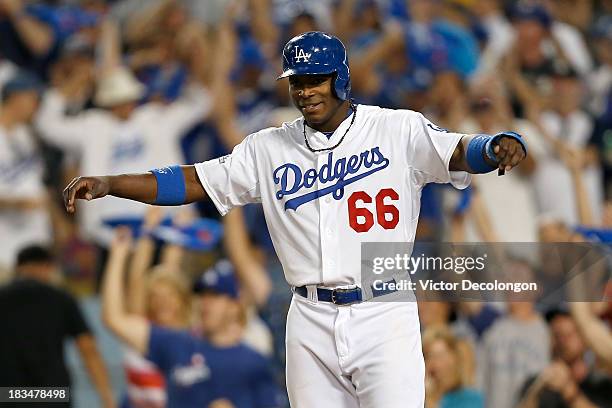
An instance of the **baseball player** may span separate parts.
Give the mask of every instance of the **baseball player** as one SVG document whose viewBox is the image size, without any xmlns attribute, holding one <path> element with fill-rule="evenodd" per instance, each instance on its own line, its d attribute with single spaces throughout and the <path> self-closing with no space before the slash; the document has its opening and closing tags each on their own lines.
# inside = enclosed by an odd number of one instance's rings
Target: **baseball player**
<svg viewBox="0 0 612 408">
<path fill-rule="evenodd" d="M 424 402 L 424 367 L 416 302 L 376 302 L 375 292 L 361 285 L 359 252 L 361 242 L 414 242 L 419 210 L 420 191 L 426 183 L 451 183 L 460 189 L 469 185 L 470 173 L 510 170 L 526 157 L 526 147 L 520 136 L 512 132 L 489 135 L 469 135 L 452 133 L 433 124 L 416 112 L 353 104 L 350 98 L 350 77 L 346 49 L 338 38 L 321 32 L 307 32 L 291 39 L 283 48 L 283 72 L 280 78 L 288 77 L 290 97 L 303 116 L 278 128 L 269 128 L 247 136 L 229 155 L 190 166 L 173 166 L 139 174 L 75 178 L 63 192 L 67 212 L 74 212 L 77 199 L 90 200 L 110 195 L 157 205 L 180 205 L 210 197 L 220 212 L 226 214 L 234 207 L 254 202 L 261 202 L 275 248 L 294 293 L 287 320 L 287 389 L 293 407 L 351 407 L 371 408 L 422 407 Z"/>
</svg>

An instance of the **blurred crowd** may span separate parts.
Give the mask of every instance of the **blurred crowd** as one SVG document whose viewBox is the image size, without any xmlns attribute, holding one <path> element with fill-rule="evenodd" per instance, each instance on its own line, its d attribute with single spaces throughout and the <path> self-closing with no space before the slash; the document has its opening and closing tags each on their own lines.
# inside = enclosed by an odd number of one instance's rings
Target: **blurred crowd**
<svg viewBox="0 0 612 408">
<path fill-rule="evenodd" d="M 74 176 L 133 173 L 178 163 L 193 164 L 226 154 L 249 133 L 299 117 L 289 100 L 286 80 L 275 81 L 281 69 L 280 51 L 287 40 L 302 32 L 320 30 L 336 34 L 348 47 L 354 103 L 420 111 L 437 126 L 464 133 L 494 133 L 510 129 L 524 135 L 530 152 L 526 161 L 502 178 L 493 173 L 477 177 L 470 188 L 461 192 L 444 185 L 428 185 L 423 191 L 417 239 L 438 242 L 583 242 L 592 238 L 610 239 L 612 226 L 612 1 L 606 0 L 43 0 L 0 0 L 0 291 L 0 385 L 68 385 L 72 380 L 64 362 L 63 339 L 72 337 L 102 407 L 284 407 L 284 321 L 291 293 L 274 252 L 260 206 L 248 206 L 221 219 L 210 202 L 178 208 L 153 208 L 113 197 L 79 204 L 75 217 L 63 211 L 62 190 Z M 426 366 L 427 408 L 612 407 L 612 303 L 560 304 L 545 308 L 529 302 L 457 303 L 419 302 Z M 84 317 L 75 297 L 92 299 L 100 305 L 92 319 L 102 322 L 121 345 L 123 376 L 114 379 L 91 321 Z M 516 261 L 515 270 L 536 266 Z M 96 406 L 95 397 L 82 406 Z"/>
</svg>

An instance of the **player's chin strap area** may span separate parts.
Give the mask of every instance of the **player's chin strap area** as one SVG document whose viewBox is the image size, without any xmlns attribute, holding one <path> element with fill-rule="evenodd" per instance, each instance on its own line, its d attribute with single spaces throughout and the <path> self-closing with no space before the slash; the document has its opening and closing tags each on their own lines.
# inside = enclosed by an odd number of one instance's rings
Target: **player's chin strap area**
<svg viewBox="0 0 612 408">
<path fill-rule="evenodd" d="M 303 130 L 304 142 L 307 147 L 311 152 L 315 153 L 327 151 L 331 151 L 338 147 L 342 143 L 355 121 L 356 116 L 357 112 L 357 107 L 353 103 L 353 101 L 349 99 L 350 108 L 349 111 L 349 115 L 353 115 L 351 121 L 348 127 L 343 135 L 337 143 L 337 144 L 331 147 L 322 149 L 313 149 L 310 145 L 306 133 L 306 122 L 304 119 Z M 342 105 L 343 101 L 341 101 L 336 110 Z"/>
</svg>

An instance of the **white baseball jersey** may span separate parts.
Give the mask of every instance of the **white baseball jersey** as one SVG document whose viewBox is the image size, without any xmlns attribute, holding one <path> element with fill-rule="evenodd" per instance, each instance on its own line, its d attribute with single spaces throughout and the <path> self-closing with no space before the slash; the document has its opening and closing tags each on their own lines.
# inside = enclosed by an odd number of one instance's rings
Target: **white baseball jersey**
<svg viewBox="0 0 612 408">
<path fill-rule="evenodd" d="M 306 126 L 304 135 L 304 119 L 300 118 L 279 128 L 266 129 L 250 135 L 227 156 L 195 165 L 201 183 L 222 215 L 234 207 L 254 202 L 262 202 L 268 227 L 277 253 L 283 265 L 286 278 L 290 285 L 297 286 L 317 284 L 330 287 L 360 285 L 360 243 L 365 242 L 412 242 L 415 236 L 422 188 L 428 182 L 449 183 L 463 189 L 469 184 L 470 174 L 463 172 L 449 172 L 448 167 L 451 156 L 463 134 L 451 133 L 434 125 L 417 112 L 385 109 L 373 106 L 358 105 L 355 121 L 341 143 L 331 151 L 312 152 L 306 145 L 304 136 L 314 150 L 330 148 L 337 145 L 351 123 L 351 116 L 345 119 L 329 139 L 325 135 Z"/>
</svg>

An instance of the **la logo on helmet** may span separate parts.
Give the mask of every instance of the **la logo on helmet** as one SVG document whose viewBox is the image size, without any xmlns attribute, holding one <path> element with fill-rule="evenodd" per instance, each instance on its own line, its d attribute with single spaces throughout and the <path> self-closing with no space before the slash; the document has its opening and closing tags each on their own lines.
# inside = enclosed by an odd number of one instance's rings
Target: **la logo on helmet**
<svg viewBox="0 0 612 408">
<path fill-rule="evenodd" d="M 303 49 L 297 46 L 294 47 L 295 51 L 295 55 L 294 57 L 297 63 L 298 62 L 309 62 L 309 59 L 311 55 L 311 53 L 305 53 Z"/>
</svg>

